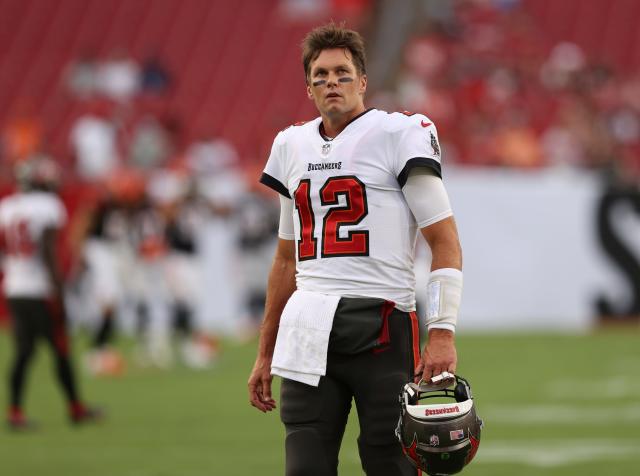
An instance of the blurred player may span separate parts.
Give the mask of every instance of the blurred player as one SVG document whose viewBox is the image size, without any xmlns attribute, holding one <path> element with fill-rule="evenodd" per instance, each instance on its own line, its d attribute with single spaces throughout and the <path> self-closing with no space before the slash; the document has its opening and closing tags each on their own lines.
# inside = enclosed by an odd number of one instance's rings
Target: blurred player
<svg viewBox="0 0 640 476">
<path fill-rule="evenodd" d="M 271 191 L 257 182 L 262 172 L 262 166 L 257 174 L 255 168 L 248 168 L 247 173 L 247 180 L 249 187 L 238 207 L 237 216 L 239 227 L 239 246 L 241 250 L 240 256 L 243 272 L 243 286 L 245 300 L 244 304 L 248 315 L 247 323 L 247 336 L 254 337 L 263 316 L 266 291 L 264 276 L 268 274 L 274 247 L 277 241 L 277 235 L 279 215 L 279 201 L 275 200 Z"/>
<path fill-rule="evenodd" d="M 54 162 L 43 158 L 20 163 L 17 170 L 17 180 L 20 191 L 0 201 L 0 229 L 5 257 L 3 289 L 12 315 L 15 354 L 9 375 L 10 405 L 7 417 L 9 426 L 15 430 L 26 429 L 32 426 L 23 411 L 23 405 L 26 375 L 38 340 L 43 337 L 50 345 L 54 355 L 56 367 L 56 375 L 68 404 L 68 414 L 73 423 L 90 422 L 100 417 L 99 412 L 84 405 L 79 396 L 69 353 L 70 349 L 65 323 L 65 314 L 63 298 L 63 283 L 56 255 L 57 236 L 60 229 L 65 225 L 67 217 L 65 207 L 53 191 L 58 181 L 58 170 Z"/>
<path fill-rule="evenodd" d="M 266 413 L 277 406 L 271 395 L 272 373 L 282 377 L 280 417 L 286 428 L 286 475 L 337 475 L 338 455 L 353 398 L 358 412 L 360 428 L 358 447 L 364 473 L 370 476 L 409 476 L 417 473 L 393 435 L 399 415 L 398 392 L 413 377 L 427 379 L 444 371 L 455 372 L 457 360 L 454 333 L 462 286 L 461 251 L 449 201 L 441 179 L 440 150 L 434 123 L 422 114 L 389 113 L 363 106 L 367 82 L 364 45 L 359 33 L 331 24 L 310 31 L 302 45 L 307 94 L 321 114 L 317 119 L 285 129 L 276 136 L 261 182 L 281 194 L 280 238 L 268 282 L 264 321 L 261 328 L 258 355 L 248 383 L 250 404 Z M 428 291 L 428 340 L 421 357 L 415 303 L 414 250 L 419 229 L 431 249 L 433 257 Z"/>
<path fill-rule="evenodd" d="M 81 281 L 86 303 L 83 310 L 84 314 L 91 314 L 96 323 L 90 351 L 85 358 L 86 367 L 93 375 L 118 375 L 124 370 L 124 360 L 113 346 L 118 314 L 126 297 L 127 265 L 133 258 L 130 240 L 130 217 L 132 207 L 144 193 L 144 182 L 137 174 L 126 171 L 119 171 L 111 176 L 106 182 L 106 190 L 86 209 L 77 213 L 73 228 L 75 246 L 82 249 Z"/>
<path fill-rule="evenodd" d="M 207 203 L 198 195 L 195 181 L 190 177 L 187 169 L 175 167 L 157 172 L 151 179 L 149 185 L 149 196 L 164 219 L 167 250 L 164 268 L 167 288 L 171 302 L 172 323 L 179 346 L 180 355 L 185 365 L 195 368 L 206 368 L 211 364 L 217 353 L 217 345 L 216 340 L 206 335 L 202 325 L 198 318 L 198 312 L 203 292 L 202 260 L 199 235 L 211 210 Z"/>
<path fill-rule="evenodd" d="M 144 197 L 137 203 L 130 222 L 133 247 L 135 251 L 135 264 L 132 269 L 133 278 L 131 284 L 139 315 L 139 345 L 137 351 L 138 362 L 144 366 L 149 365 L 166 369 L 173 364 L 173 354 L 171 346 L 172 323 L 171 318 L 171 297 L 168 289 L 165 272 L 168 253 L 166 234 L 166 219 L 154 205 L 146 193 Z"/>
</svg>

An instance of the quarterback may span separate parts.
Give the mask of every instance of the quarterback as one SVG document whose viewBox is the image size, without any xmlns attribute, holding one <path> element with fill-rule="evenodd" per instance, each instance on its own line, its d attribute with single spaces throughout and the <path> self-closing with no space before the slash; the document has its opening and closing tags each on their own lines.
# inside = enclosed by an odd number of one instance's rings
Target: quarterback
<svg viewBox="0 0 640 476">
<path fill-rule="evenodd" d="M 457 361 L 454 334 L 462 287 L 461 251 L 454 219 L 441 176 L 441 155 L 436 127 L 424 114 L 389 113 L 363 106 L 367 82 L 364 45 L 360 34 L 332 23 L 309 32 L 302 45 L 307 94 L 320 112 L 320 118 L 286 128 L 276 136 L 260 182 L 280 193 L 281 211 L 278 244 L 268 281 L 266 303 L 257 357 L 248 382 L 250 403 L 264 413 L 277 408 L 271 391 L 272 375 L 282 376 L 280 417 L 285 426 L 286 475 L 336 475 L 339 449 L 353 399 L 361 426 L 358 444 L 362 467 L 367 475 L 416 475 L 416 470 L 404 456 L 393 432 L 398 419 L 398 393 L 409 380 L 428 379 L 445 371 L 454 373 Z M 427 293 L 428 343 L 420 352 L 418 321 L 415 312 L 414 248 L 419 230 L 432 252 L 431 273 Z"/>
</svg>

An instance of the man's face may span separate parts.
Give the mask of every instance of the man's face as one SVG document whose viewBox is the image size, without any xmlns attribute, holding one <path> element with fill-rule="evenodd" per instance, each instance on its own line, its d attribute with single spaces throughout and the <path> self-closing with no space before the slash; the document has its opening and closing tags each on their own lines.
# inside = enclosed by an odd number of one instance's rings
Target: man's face
<svg viewBox="0 0 640 476">
<path fill-rule="evenodd" d="M 352 60 L 352 55 L 348 49 L 328 49 L 322 51 L 318 58 L 311 62 L 307 88 L 308 97 L 313 100 L 317 108 L 322 115 L 333 116 L 339 116 L 352 111 L 362 104 L 367 82 L 366 75 L 359 75 L 357 69 Z"/>
</svg>

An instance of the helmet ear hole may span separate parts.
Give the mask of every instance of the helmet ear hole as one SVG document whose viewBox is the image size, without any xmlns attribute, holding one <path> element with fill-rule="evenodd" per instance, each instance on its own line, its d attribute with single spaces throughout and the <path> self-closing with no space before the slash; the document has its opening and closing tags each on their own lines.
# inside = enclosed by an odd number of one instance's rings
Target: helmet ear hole
<svg viewBox="0 0 640 476">
<path fill-rule="evenodd" d="M 408 402 L 406 402 L 410 405 L 415 405 L 419 403 L 420 391 L 419 386 L 412 382 L 407 385 L 409 387 L 409 391 L 406 394 Z"/>
<path fill-rule="evenodd" d="M 463 402 L 470 399 L 471 397 L 468 386 L 464 383 L 462 381 L 458 381 L 458 382 L 454 389 L 454 397 L 457 403 Z"/>
</svg>

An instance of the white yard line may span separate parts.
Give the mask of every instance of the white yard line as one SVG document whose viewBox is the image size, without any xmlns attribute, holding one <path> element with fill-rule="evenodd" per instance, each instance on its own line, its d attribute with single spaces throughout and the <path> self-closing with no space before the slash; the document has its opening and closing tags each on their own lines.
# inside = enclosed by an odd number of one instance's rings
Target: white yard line
<svg viewBox="0 0 640 476">
<path fill-rule="evenodd" d="M 504 424 L 542 424 L 559 423 L 577 425 L 612 425 L 637 424 L 640 420 L 640 404 L 614 405 L 610 403 L 606 403 L 597 406 L 593 405 L 588 406 L 562 405 L 545 405 L 511 406 L 507 405 L 486 407 L 478 406 L 478 413 L 489 425 L 493 422 Z"/>
<path fill-rule="evenodd" d="M 604 399 L 622 399 L 627 398 L 640 397 L 640 381 L 627 375 L 617 376 L 613 375 L 605 378 L 589 380 L 575 379 L 569 379 L 555 380 L 548 383 L 545 387 L 545 394 L 551 398 L 577 400 L 586 400 L 601 401 Z"/>
<path fill-rule="evenodd" d="M 488 441 L 481 440 L 480 447 L 472 465 L 480 464 L 484 465 L 513 464 L 544 468 L 567 466 L 596 462 L 622 462 L 635 461 L 640 464 L 640 439 L 633 440 L 623 439 L 586 439 L 540 439 L 521 441 L 496 440 Z M 341 461 L 347 461 L 353 464 L 359 464 L 360 459 L 357 451 L 343 451 L 340 456 Z"/>
<path fill-rule="evenodd" d="M 502 441 L 481 442 L 479 451 L 473 463 L 482 464 L 513 463 L 539 467 L 548 467 L 561 466 L 599 461 L 640 460 L 639 450 L 640 446 L 640 440 L 588 439 L 562 440 L 531 440 L 522 442 Z"/>
</svg>

